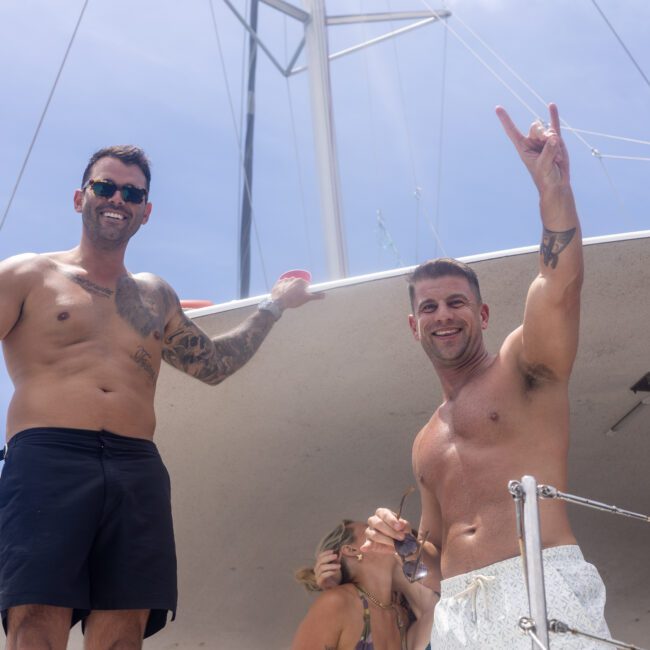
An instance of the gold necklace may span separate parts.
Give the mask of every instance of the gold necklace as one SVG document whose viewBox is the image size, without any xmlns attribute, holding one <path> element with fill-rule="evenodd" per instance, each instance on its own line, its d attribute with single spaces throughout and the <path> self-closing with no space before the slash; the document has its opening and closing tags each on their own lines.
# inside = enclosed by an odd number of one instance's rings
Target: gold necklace
<svg viewBox="0 0 650 650">
<path fill-rule="evenodd" d="M 406 650 L 406 625 L 401 617 L 395 602 L 391 602 L 390 604 L 384 604 L 380 600 L 357 584 L 355 585 L 360 592 L 376 605 L 382 609 L 387 610 L 391 609 L 395 612 L 396 624 L 399 632 L 400 640 L 400 646 L 401 650 Z"/>
<path fill-rule="evenodd" d="M 393 609 L 393 603 L 385 604 L 380 601 L 374 596 L 370 593 L 361 587 L 362 586 L 357 585 L 357 587 L 361 593 L 365 595 L 369 600 L 382 609 Z"/>
</svg>

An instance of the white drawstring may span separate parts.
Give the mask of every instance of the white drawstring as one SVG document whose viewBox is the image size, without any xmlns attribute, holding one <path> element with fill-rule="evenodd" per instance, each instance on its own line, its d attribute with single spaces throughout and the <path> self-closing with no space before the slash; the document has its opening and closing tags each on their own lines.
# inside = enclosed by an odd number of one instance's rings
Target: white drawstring
<svg viewBox="0 0 650 650">
<path fill-rule="evenodd" d="M 466 588 L 462 591 L 452 597 L 453 600 L 460 601 L 463 597 L 468 597 L 471 599 L 472 607 L 472 622 L 477 623 L 477 595 L 480 589 L 487 589 L 487 585 L 491 582 L 495 580 L 495 576 L 487 576 L 480 574 L 475 576 L 474 576 Z"/>
</svg>

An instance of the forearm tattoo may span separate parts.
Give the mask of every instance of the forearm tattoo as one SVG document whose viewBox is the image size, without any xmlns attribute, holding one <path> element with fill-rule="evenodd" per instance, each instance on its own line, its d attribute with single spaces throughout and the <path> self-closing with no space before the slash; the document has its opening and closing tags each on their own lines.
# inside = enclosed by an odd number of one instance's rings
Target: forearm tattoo
<svg viewBox="0 0 650 650">
<path fill-rule="evenodd" d="M 113 295 L 114 291 L 108 288 L 100 286 L 85 278 L 66 271 L 62 272 L 66 277 L 80 286 L 86 291 L 91 294 L 107 298 L 109 298 Z"/>
<path fill-rule="evenodd" d="M 559 255 L 568 245 L 576 232 L 576 227 L 569 230 L 560 232 L 548 230 L 544 227 L 542 240 L 540 248 L 540 253 L 543 258 L 543 262 L 545 266 L 550 266 L 554 269 L 557 267 Z"/>
<path fill-rule="evenodd" d="M 155 383 L 156 379 L 156 372 L 151 362 L 151 355 L 143 346 L 138 346 L 137 350 L 132 356 L 132 358 L 135 362 L 149 377 L 152 383 Z"/>
<path fill-rule="evenodd" d="M 235 372 L 251 359 L 273 326 L 274 320 L 270 314 L 259 311 L 231 333 L 211 339 L 206 335 L 185 316 L 180 326 L 165 337 L 162 358 L 175 367 L 211 385 L 216 385 Z"/>
</svg>

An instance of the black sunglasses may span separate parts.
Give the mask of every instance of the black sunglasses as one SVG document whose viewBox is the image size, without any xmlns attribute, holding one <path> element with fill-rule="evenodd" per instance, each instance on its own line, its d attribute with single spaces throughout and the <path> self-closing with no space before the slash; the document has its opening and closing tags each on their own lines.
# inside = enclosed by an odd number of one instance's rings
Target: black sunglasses
<svg viewBox="0 0 650 650">
<path fill-rule="evenodd" d="M 424 544 L 428 537 L 428 530 L 423 536 L 422 540 L 418 541 L 415 535 L 408 532 L 403 540 L 395 540 L 394 545 L 396 551 L 402 561 L 403 572 L 406 578 L 411 582 L 419 581 L 428 575 L 428 569 L 425 564 L 420 561 Z M 415 489 L 412 485 L 402 496 L 397 514 L 397 519 L 400 519 L 405 500 Z M 407 560 L 408 557 L 417 553 L 415 560 Z"/>
<path fill-rule="evenodd" d="M 116 191 L 119 191 L 124 201 L 136 204 L 140 204 L 147 196 L 147 190 L 128 184 L 120 186 L 109 180 L 105 180 L 89 179 L 82 189 L 90 187 L 95 195 L 104 198 L 110 198 L 114 195 Z"/>
</svg>

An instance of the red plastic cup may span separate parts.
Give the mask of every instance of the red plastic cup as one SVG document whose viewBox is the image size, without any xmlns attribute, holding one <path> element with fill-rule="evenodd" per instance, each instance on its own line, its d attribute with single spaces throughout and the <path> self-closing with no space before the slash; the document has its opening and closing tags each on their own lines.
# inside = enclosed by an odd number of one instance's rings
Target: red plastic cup
<svg viewBox="0 0 650 650">
<path fill-rule="evenodd" d="M 308 284 L 311 280 L 311 274 L 309 271 L 301 269 L 290 270 L 285 272 L 281 275 L 279 279 L 298 278 L 305 280 Z"/>
<path fill-rule="evenodd" d="M 182 309 L 186 310 L 189 309 L 194 309 L 206 307 L 214 305 L 212 301 L 208 300 L 198 299 L 181 299 L 180 302 Z"/>
</svg>

